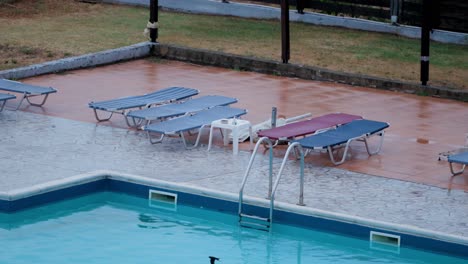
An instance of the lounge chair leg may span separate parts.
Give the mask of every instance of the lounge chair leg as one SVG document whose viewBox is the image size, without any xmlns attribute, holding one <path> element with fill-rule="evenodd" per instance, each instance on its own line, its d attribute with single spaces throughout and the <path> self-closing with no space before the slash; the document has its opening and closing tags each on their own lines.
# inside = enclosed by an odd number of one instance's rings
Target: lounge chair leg
<svg viewBox="0 0 468 264">
<path fill-rule="evenodd" d="M 270 144 L 273 146 L 271 147 L 275 147 L 279 144 L 279 140 L 275 140 L 275 142 Z M 266 150 L 269 146 L 266 142 L 263 142 L 263 145 Z M 222 134 L 222 131 L 221 132 Z"/>
<path fill-rule="evenodd" d="M 110 120 L 114 112 L 111 112 L 110 116 L 107 118 L 103 119 L 99 118 L 98 113 L 97 115 L 97 111 L 96 109 L 92 109 L 94 110 L 94 114 L 97 121 L 100 122 L 106 121 Z"/>
<path fill-rule="evenodd" d="M 161 135 L 159 139 L 155 140 L 153 140 L 149 131 L 147 131 L 147 135 L 149 140 L 151 144 L 154 144 L 161 143 L 164 137 L 164 134 Z"/>
<path fill-rule="evenodd" d="M 207 151 L 210 151 L 212 146 L 213 131 L 214 127 L 212 125 L 210 128 L 208 143 L 208 146 Z"/>
<path fill-rule="evenodd" d="M 50 94 L 46 94 L 43 98 L 42 102 L 40 103 L 34 103 L 29 100 L 29 97 L 37 96 L 35 95 L 25 96 L 26 99 L 30 105 L 40 107 L 45 104 L 49 95 Z"/>
<path fill-rule="evenodd" d="M 329 155 L 329 157 L 333 164 L 337 165 L 337 164 L 334 158 L 333 153 L 333 149 L 331 147 L 327 147 L 327 151 Z"/>
<path fill-rule="evenodd" d="M 461 174 L 464 172 L 466 166 L 467 165 L 463 164 L 461 169 L 457 171 L 455 171 L 453 167 L 453 163 L 452 162 L 448 163 L 450 164 L 450 168 L 451 172 L 453 175 L 453 176 Z"/>
<path fill-rule="evenodd" d="M 376 150 L 375 151 L 371 151 L 369 147 L 368 140 L 366 137 L 364 140 L 364 144 L 365 142 L 366 149 L 369 155 L 374 155 L 379 153 L 383 144 L 384 136 L 384 131 L 383 131 L 380 133 L 375 135 L 379 135 L 381 137 L 380 142 Z"/>
<path fill-rule="evenodd" d="M 194 149 L 196 146 L 197 148 L 198 142 L 199 144 L 200 132 L 197 136 L 196 142 L 192 145 L 191 146 L 189 145 L 188 144 L 182 131 L 180 134 L 180 136 L 183 142 L 185 148 L 188 149 Z"/>
<path fill-rule="evenodd" d="M 133 124 L 130 124 L 130 123 L 129 119 L 127 115 L 124 115 L 125 120 L 128 127 L 134 127 L 135 123 L 134 119 L 132 117 Z"/>
<path fill-rule="evenodd" d="M 207 125 L 203 125 L 203 126 L 199 128 L 197 137 L 195 143 L 191 146 L 188 145 L 183 133 L 183 132 L 180 133 L 180 137 L 181 137 L 185 148 L 188 149 L 193 149 L 197 147 L 199 143 L 201 136 L 203 128 L 207 127 L 205 126 Z"/>
<path fill-rule="evenodd" d="M 0 112 L 2 112 L 5 106 L 6 102 L 6 100 L 4 101 L 3 102 L 0 108 Z"/>
<path fill-rule="evenodd" d="M 125 113 L 124 115 L 127 126 L 131 127 L 132 128 L 138 128 L 142 126 L 143 120 L 143 119 L 138 118 L 138 120 L 137 122 L 135 117 L 131 117 L 132 122 L 130 122 L 128 117 Z"/>
<path fill-rule="evenodd" d="M 192 146 L 193 147 L 189 147 L 184 136 L 183 132 L 180 132 L 180 136 L 184 145 L 185 149 L 190 149 L 194 147 Z"/>
<path fill-rule="evenodd" d="M 24 93 L 22 99 L 21 97 L 20 101 L 15 109 L 15 111 L 19 109 L 22 103 L 26 97 L 27 96 L 26 93 Z"/>
<path fill-rule="evenodd" d="M 334 165 L 339 165 L 345 162 L 346 158 L 349 148 L 349 146 L 352 140 L 348 140 L 348 142 L 346 144 L 344 152 L 342 157 L 340 161 L 336 161 L 333 154 L 333 150 L 332 147 L 329 146 L 327 147 L 327 151 L 329 154 L 330 159 Z"/>
<path fill-rule="evenodd" d="M 299 153 L 298 148 L 294 148 L 293 150 L 293 154 L 296 160 L 300 160 L 303 155 L 305 158 L 306 154 L 307 152 L 308 154 L 308 150 L 303 151 L 303 154 Z"/>
</svg>

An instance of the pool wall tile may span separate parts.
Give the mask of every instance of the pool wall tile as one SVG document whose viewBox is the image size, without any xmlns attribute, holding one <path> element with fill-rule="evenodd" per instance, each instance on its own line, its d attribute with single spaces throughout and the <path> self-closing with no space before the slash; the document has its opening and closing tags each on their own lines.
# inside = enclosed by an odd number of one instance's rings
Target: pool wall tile
<svg viewBox="0 0 468 264">
<path fill-rule="evenodd" d="M 48 192 L 41 193 L 36 195 L 9 201 L 0 200 L 0 209 L 5 212 L 13 212 L 37 206 L 43 205 L 49 203 L 67 199 L 96 192 L 102 191 L 107 189 L 107 180 L 99 180 L 86 183 L 68 187 L 63 189 L 59 189 Z"/>
<path fill-rule="evenodd" d="M 328 219 L 311 216 L 303 215 L 282 211 L 275 211 L 273 218 L 275 223 L 293 225 L 342 235 L 355 237 L 361 239 L 368 240 L 371 231 L 375 231 L 400 236 L 401 240 L 401 246 L 415 248 L 421 250 L 427 250 L 443 254 L 447 254 L 447 253 L 463 257 L 468 257 L 468 247 L 464 245 L 412 235 L 399 233 L 372 227 L 360 225 L 353 223 L 349 223 Z"/>
<path fill-rule="evenodd" d="M 108 191 L 117 192 L 123 193 L 135 196 L 144 198 L 148 198 L 148 193 L 150 189 L 159 189 L 157 188 L 152 188 L 148 186 L 129 182 L 108 179 L 107 189 Z"/>
<path fill-rule="evenodd" d="M 204 208 L 228 212 L 231 213 L 236 213 L 238 208 L 238 203 L 221 199 L 187 193 L 168 189 L 148 186 L 135 183 L 115 180 L 110 180 L 108 187 L 109 191 L 124 193 L 135 196 L 144 198 L 148 198 L 148 194 L 150 190 L 157 190 L 172 193 L 178 194 L 178 203 L 180 203 L 196 207 L 204 207 Z"/>
</svg>

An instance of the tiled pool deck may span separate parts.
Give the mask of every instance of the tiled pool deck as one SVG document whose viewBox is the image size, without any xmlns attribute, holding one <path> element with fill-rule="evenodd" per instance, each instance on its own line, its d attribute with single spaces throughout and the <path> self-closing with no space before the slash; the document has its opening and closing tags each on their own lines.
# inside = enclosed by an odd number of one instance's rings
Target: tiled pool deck
<svg viewBox="0 0 468 264">
<path fill-rule="evenodd" d="M 464 133 L 468 132 L 466 117 L 468 106 L 462 103 L 355 87 L 343 86 L 191 65 L 175 62 L 154 63 L 141 60 L 58 75 L 49 75 L 23 80 L 29 83 L 53 86 L 59 90 L 42 109 L 28 107 L 16 112 L 6 110 L 0 114 L 0 192 L 6 192 L 97 170 L 109 170 L 237 194 L 250 156 L 245 150 L 235 157 L 230 149 L 217 146 L 210 152 L 206 152 L 206 144 L 193 150 L 185 150 L 179 140 L 171 137 L 159 145 L 150 145 L 145 133 L 125 128 L 122 117 L 116 115 L 113 122 L 96 124 L 91 110 L 86 107 L 89 101 L 141 93 L 168 86 L 188 86 L 200 89 L 202 94 L 221 94 L 239 97 L 239 106 L 249 109 L 248 119 L 256 123 L 269 117 L 270 106 L 276 106 L 288 116 L 309 112 L 316 114 L 339 111 L 358 114 L 378 120 L 389 121 L 392 125 L 387 134 L 383 153 L 368 159 L 360 147 L 354 148 L 353 158 L 343 166 L 331 167 L 323 155 L 313 155 L 307 159 L 305 173 L 305 206 L 332 212 L 425 229 L 468 238 L 468 196 L 466 192 L 465 175 L 460 176 L 453 185 L 443 187 L 440 181 L 429 182 L 419 181 L 419 176 L 412 177 L 411 169 L 425 171 L 428 177 L 437 173 L 450 180 L 447 163 L 438 162 L 432 148 L 447 148 L 460 146 L 453 140 L 458 135 L 462 146 Z M 299 165 L 290 160 L 277 193 L 277 201 L 295 204 L 297 199 Z M 268 163 L 266 156 L 259 155 L 245 192 L 248 196 L 264 197 L 267 191 Z M 423 159 L 417 155 L 398 166 L 396 155 L 416 155 L 420 150 L 432 159 Z M 421 111 L 403 114 L 394 109 L 410 109 L 405 106 L 413 104 Z M 279 168 L 281 153 L 281 149 L 275 151 L 275 172 Z M 441 127 L 433 125 L 427 118 L 438 114 Z M 419 135 L 426 136 L 430 144 L 420 144 L 415 140 Z M 317 88 L 304 99 L 305 87 Z M 394 165 L 396 173 L 407 177 L 389 177 Z M 387 98 L 386 106 L 374 98 Z M 451 111 L 455 113 L 453 119 L 447 120 Z M 415 131 L 405 129 L 405 125 L 413 127 Z M 444 132 L 447 138 L 436 138 Z M 327 93 L 314 93 L 321 89 Z"/>
</svg>

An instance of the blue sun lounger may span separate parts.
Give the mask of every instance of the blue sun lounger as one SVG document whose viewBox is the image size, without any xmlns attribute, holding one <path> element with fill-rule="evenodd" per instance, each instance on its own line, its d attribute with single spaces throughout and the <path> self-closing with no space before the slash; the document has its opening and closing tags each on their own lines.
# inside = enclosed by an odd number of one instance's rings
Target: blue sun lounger
<svg viewBox="0 0 468 264">
<path fill-rule="evenodd" d="M 162 104 L 169 103 L 179 100 L 186 99 L 198 94 L 198 90 L 190 88 L 178 87 L 171 87 L 163 89 L 147 94 L 120 98 L 89 103 L 89 107 L 93 109 L 96 118 L 98 122 L 107 121 L 112 117 L 113 113 L 117 113 L 125 115 L 130 109 L 137 108 L 149 107 Z M 97 110 L 112 112 L 107 118 L 100 118 L 97 113 Z M 126 120 L 128 125 L 130 125 L 127 119 Z"/>
<path fill-rule="evenodd" d="M 453 176 L 461 174 L 464 172 L 465 168 L 468 163 L 468 152 L 463 152 L 461 153 L 460 153 L 448 156 L 448 160 L 450 167 L 451 172 L 453 175 Z M 463 165 L 462 166 L 461 170 L 455 171 L 453 167 L 453 163 L 459 164 Z"/>
<path fill-rule="evenodd" d="M 140 126 L 145 120 L 147 126 L 151 121 L 158 120 L 163 120 L 183 115 L 187 113 L 195 112 L 203 110 L 218 106 L 225 106 L 236 103 L 238 99 L 234 98 L 216 95 L 209 95 L 196 98 L 179 103 L 166 104 L 161 106 L 132 111 L 127 113 L 127 117 L 132 119 L 132 126 Z"/>
<path fill-rule="evenodd" d="M 4 79 L 0 79 L 0 90 L 17 93 L 21 93 L 23 95 L 15 110 L 18 110 L 25 98 L 30 105 L 36 106 L 40 106 L 44 105 L 49 95 L 58 91 L 50 87 L 45 87 L 27 84 L 15 81 Z M 30 101 L 30 97 L 43 96 L 42 102 L 38 103 L 34 103 Z"/>
<path fill-rule="evenodd" d="M 389 127 L 389 123 L 364 119 L 360 120 L 355 120 L 346 124 L 336 127 L 335 129 L 327 130 L 321 133 L 316 134 L 297 140 L 292 141 L 292 144 L 296 142 L 303 148 L 310 150 L 326 150 L 329 154 L 331 160 L 336 166 L 345 162 L 350 143 L 354 141 L 364 141 L 368 154 L 371 155 L 377 154 L 380 150 L 383 143 L 384 134 L 384 130 Z M 371 151 L 369 148 L 367 139 L 373 135 L 377 135 L 381 136 L 380 144 L 375 151 Z M 336 161 L 332 151 L 340 147 L 345 147 L 345 149 L 341 160 Z"/>
<path fill-rule="evenodd" d="M 0 112 L 3 111 L 5 105 L 8 100 L 16 98 L 16 96 L 15 95 L 0 93 L 0 101 L 1 105 L 0 108 Z"/>
<path fill-rule="evenodd" d="M 149 139 L 152 144 L 161 143 L 165 135 L 177 135 L 181 137 L 184 145 L 187 149 L 196 147 L 198 144 L 204 127 L 210 126 L 212 122 L 221 119 L 226 119 L 243 116 L 248 112 L 245 109 L 233 108 L 226 106 L 218 106 L 212 108 L 189 114 L 179 117 L 156 123 L 153 123 L 142 128 L 145 131 L 147 131 Z M 189 132 L 195 130 L 199 133 L 198 134 L 196 141 L 192 146 L 188 146 L 184 136 L 184 132 Z M 160 138 L 153 140 L 151 136 L 152 133 L 161 134 Z"/>
</svg>

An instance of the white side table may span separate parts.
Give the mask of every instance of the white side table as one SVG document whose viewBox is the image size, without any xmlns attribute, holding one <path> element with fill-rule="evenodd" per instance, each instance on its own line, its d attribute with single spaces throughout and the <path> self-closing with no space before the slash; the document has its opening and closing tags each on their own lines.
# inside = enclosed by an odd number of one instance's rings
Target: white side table
<svg viewBox="0 0 468 264">
<path fill-rule="evenodd" d="M 250 122 L 246 120 L 238 119 L 221 119 L 212 122 L 210 130 L 208 147 L 208 151 L 211 149 L 213 133 L 213 128 L 218 128 L 222 129 L 223 136 L 223 140 L 225 147 L 229 141 L 227 130 L 232 130 L 233 146 L 233 154 L 236 155 L 238 154 L 239 136 L 239 131 L 243 129 L 248 128 L 249 132 L 249 136 L 250 142 L 249 148 L 252 149 L 252 127 Z"/>
</svg>

